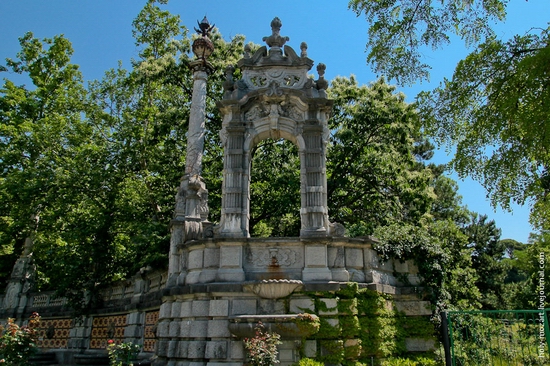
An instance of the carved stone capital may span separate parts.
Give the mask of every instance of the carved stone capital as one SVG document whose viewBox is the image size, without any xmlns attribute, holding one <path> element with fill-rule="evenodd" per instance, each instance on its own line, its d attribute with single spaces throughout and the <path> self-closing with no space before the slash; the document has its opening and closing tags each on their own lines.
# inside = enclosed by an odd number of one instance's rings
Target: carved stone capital
<svg viewBox="0 0 550 366">
<path fill-rule="evenodd" d="M 206 72 L 208 76 L 209 75 L 213 73 L 214 69 L 214 68 L 210 62 L 201 59 L 197 60 L 195 60 L 189 63 L 189 67 L 194 73 L 199 71 Z"/>
</svg>

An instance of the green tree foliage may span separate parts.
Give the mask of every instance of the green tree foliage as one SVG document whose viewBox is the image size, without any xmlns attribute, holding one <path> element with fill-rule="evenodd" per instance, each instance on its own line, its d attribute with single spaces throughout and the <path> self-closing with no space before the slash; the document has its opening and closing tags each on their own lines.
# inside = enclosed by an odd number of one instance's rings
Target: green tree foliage
<svg viewBox="0 0 550 366">
<path fill-rule="evenodd" d="M 374 233 L 379 241 L 374 247 L 385 259 L 396 258 L 403 260 L 412 260 L 417 266 L 424 285 L 431 290 L 430 297 L 431 302 L 436 306 L 436 310 L 451 308 L 466 309 L 479 307 L 480 294 L 478 288 L 472 284 L 477 280 L 477 273 L 472 267 L 471 249 L 467 245 L 467 238 L 456 224 L 449 220 L 442 220 L 423 225 L 403 224 L 394 224 L 377 228 Z"/>
<path fill-rule="evenodd" d="M 77 66 L 70 64 L 71 45 L 63 36 L 39 41 L 30 34 L 23 36 L 18 60 L 8 60 L 7 69 L 28 75 L 33 83 L 33 91 L 6 80 L 0 94 L 0 117 L 2 121 L 0 139 L 0 190 L 2 205 L 0 215 L 3 275 L 8 275 L 26 237 L 35 238 L 34 255 L 39 272 L 39 286 L 44 289 L 53 288 L 70 299 L 73 307 L 84 309 L 94 301 L 83 302 L 83 290 L 92 295 L 86 298 L 93 301 L 101 289 L 113 281 L 134 273 L 142 266 L 165 266 L 169 242 L 169 224 L 172 213 L 176 188 L 184 169 L 185 139 L 192 88 L 192 76 L 188 67 L 191 38 L 180 24 L 180 18 L 160 9 L 154 1 L 149 1 L 133 23 L 136 46 L 141 50 L 130 71 L 119 68 L 107 71 L 103 80 L 90 83 L 89 89 L 85 91 Z M 221 164 L 218 132 L 221 121 L 212 101 L 220 99 L 225 66 L 236 62 L 243 48 L 243 37 L 237 37 L 226 43 L 217 32 L 211 36 L 216 47 L 213 59 L 215 72 L 210 79 L 208 114 L 211 128 L 206 141 L 205 175 L 210 184 L 220 180 Z M 219 213 L 219 195 L 214 194 L 212 200 Z"/>
<path fill-rule="evenodd" d="M 513 255 L 503 260 L 508 269 L 504 287 L 505 306 L 509 308 L 536 309 L 542 307 L 549 308 L 550 302 L 547 296 L 549 287 L 547 279 L 550 274 L 550 243 L 547 231 L 540 234 L 532 234 L 527 244 L 513 243 L 503 240 L 504 244 L 512 244 L 514 247 Z"/>
<path fill-rule="evenodd" d="M 369 24 L 367 48 L 368 52 L 367 62 L 371 64 L 375 70 L 401 83 L 411 83 L 419 79 L 428 79 L 430 66 L 424 62 L 422 54 L 423 48 L 430 48 L 435 49 L 449 43 L 452 36 L 458 36 L 468 45 L 475 44 L 494 34 L 489 24 L 496 20 L 504 20 L 506 13 L 506 0 L 477 1 L 473 0 L 450 0 L 436 1 L 414 0 L 375 1 L 361 0 L 351 0 L 348 7 L 359 16 L 363 14 Z"/>
<path fill-rule="evenodd" d="M 374 69 L 404 84 L 428 78 L 430 66 L 423 57 L 424 48 L 436 49 L 449 43 L 452 36 L 458 36 L 468 46 L 476 46 L 475 50 L 458 64 L 451 80 L 446 79 L 434 91 L 421 93 L 418 98 L 420 110 L 427 130 L 439 143 L 457 149 L 450 166 L 462 177 L 469 175 L 483 184 L 493 204 L 509 210 L 511 201 L 521 205 L 528 203 L 532 206 L 531 222 L 538 229 L 550 229 L 550 206 L 547 195 L 549 189 L 548 132 L 547 122 L 550 118 L 547 102 L 550 98 L 550 77 L 547 66 L 550 61 L 550 28 L 530 30 L 528 24 L 523 35 L 518 34 L 508 40 L 499 40 L 492 27 L 493 22 L 505 20 L 508 0 L 476 1 L 449 0 L 441 1 L 405 0 L 391 1 L 350 0 L 348 7 L 358 15 L 364 14 L 369 23 L 367 48 L 369 53 L 367 59 Z"/>
<path fill-rule="evenodd" d="M 346 78 L 339 77 L 333 80 L 329 93 L 334 102 L 333 113 L 330 121 L 331 137 L 327 153 L 327 178 L 329 214 L 332 220 L 343 224 L 350 229 L 350 235 L 370 235 L 376 227 L 399 222 L 416 222 L 429 212 L 434 197 L 430 182 L 433 173 L 422 164 L 418 164 L 418 156 L 430 157 L 431 144 L 425 145 L 420 132 L 418 116 L 413 107 L 404 101 L 404 95 L 395 92 L 395 88 L 381 79 L 367 86 L 359 86 L 354 77 Z M 265 141 L 256 148 L 253 162 L 251 212 L 251 225 L 254 235 L 289 236 L 299 236 L 300 183 L 298 151 L 290 142 L 274 141 Z"/>
<path fill-rule="evenodd" d="M 283 237 L 298 236 L 301 224 L 300 217 L 300 164 L 297 147 L 288 141 L 284 140 L 275 141 L 268 138 L 256 146 L 252 162 L 251 203 L 251 214 L 250 225 L 253 236 L 265 236 Z"/>
<path fill-rule="evenodd" d="M 498 309 L 503 302 L 503 286 L 506 275 L 506 267 L 502 260 L 505 253 L 505 243 L 500 240 L 501 231 L 496 226 L 494 220 L 488 221 L 487 215 L 482 215 L 472 214 L 471 221 L 463 230 L 468 237 L 469 246 L 473 249 L 472 258 L 472 267 L 477 273 L 478 278 L 476 284 L 482 295 L 481 301 L 484 308 L 491 309 Z"/>
<path fill-rule="evenodd" d="M 0 203 L 0 236 L 2 252 L 10 258 L 2 264 L 9 264 L 21 251 L 26 237 L 35 237 L 40 240 L 37 230 L 48 227 L 53 204 L 51 197 L 63 197 L 65 187 L 74 183 L 69 177 L 72 173 L 67 164 L 86 147 L 89 127 L 81 122 L 81 115 L 85 110 L 85 94 L 80 73 L 77 66 L 70 64 L 72 49 L 68 40 L 60 36 L 41 41 L 33 37 L 32 33 L 28 33 L 20 38 L 21 51 L 17 55 L 18 59 L 7 59 L 7 70 L 26 75 L 34 87 L 28 88 L 6 80 L 0 90 Z M 4 266 L 0 272 L 4 277 L 10 270 Z"/>
<path fill-rule="evenodd" d="M 405 102 L 403 94 L 395 93 L 395 87 L 388 85 L 382 78 L 368 86 L 358 86 L 357 81 L 352 77 L 333 79 L 329 96 L 335 100 L 333 114 L 330 121 L 331 137 L 327 160 L 328 192 L 330 214 L 334 221 L 341 222 L 352 230 L 351 235 L 370 235 L 376 227 L 399 222 L 414 222 L 419 220 L 428 212 L 434 196 L 429 184 L 432 175 L 431 171 L 423 166 L 419 168 L 415 154 L 416 141 L 420 140 L 419 121 L 413 106 Z"/>
<path fill-rule="evenodd" d="M 458 193 L 458 185 L 456 181 L 442 174 L 444 169 L 442 166 L 429 165 L 435 176 L 432 182 L 432 186 L 437 199 L 434 200 L 430 212 L 434 220 L 449 220 L 461 227 L 466 224 L 469 218 L 469 211 L 462 204 L 462 198 Z"/>
<path fill-rule="evenodd" d="M 456 153 L 450 165 L 462 177 L 469 175 L 482 182 L 494 204 L 509 209 L 511 201 L 521 205 L 532 203 L 531 221 L 538 229 L 548 229 L 550 212 L 547 194 L 550 187 L 548 168 L 550 162 L 548 156 L 549 137 L 548 126 L 550 114 L 547 102 L 550 98 L 550 76 L 547 66 L 550 61 L 549 28 L 518 36 L 506 42 L 492 37 L 478 46 L 476 50 L 459 63 L 451 80 L 445 80 L 440 87 L 420 95 L 419 104 L 428 130 L 439 143 L 456 146 Z"/>
</svg>

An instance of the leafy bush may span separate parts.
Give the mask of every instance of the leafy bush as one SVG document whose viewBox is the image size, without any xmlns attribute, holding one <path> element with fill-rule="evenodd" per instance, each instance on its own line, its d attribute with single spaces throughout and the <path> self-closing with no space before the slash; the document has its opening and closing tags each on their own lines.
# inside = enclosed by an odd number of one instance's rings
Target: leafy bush
<svg viewBox="0 0 550 366">
<path fill-rule="evenodd" d="M 109 340 L 107 349 L 109 354 L 110 366 L 129 366 L 133 363 L 130 362 L 137 357 L 137 355 L 141 349 L 141 345 L 134 344 L 129 342 L 125 343 L 116 344 L 114 340 Z"/>
<path fill-rule="evenodd" d="M 301 358 L 299 362 L 294 365 L 297 366 L 324 366 L 324 363 L 313 360 L 315 359 L 307 358 Z"/>
<path fill-rule="evenodd" d="M 435 360 L 428 358 L 422 357 L 418 357 L 413 359 L 405 358 L 392 358 L 387 359 L 382 362 L 381 366 L 436 366 L 439 364 Z"/>
<path fill-rule="evenodd" d="M 38 325 L 40 318 L 39 313 L 34 313 L 29 317 L 29 322 L 27 326 L 19 326 L 15 324 L 14 319 L 9 318 L 5 327 L 0 325 L 0 363 L 4 363 L 11 366 L 25 366 L 30 365 L 29 360 L 30 357 L 37 352 L 37 348 L 35 344 L 37 337 L 37 333 L 34 328 Z"/>
<path fill-rule="evenodd" d="M 262 323 L 260 321 L 255 328 L 256 332 L 254 338 L 244 338 L 243 342 L 246 350 L 248 351 L 249 364 L 255 366 L 270 366 L 279 363 L 277 345 L 281 344 L 280 335 L 275 333 L 266 332 Z"/>
</svg>

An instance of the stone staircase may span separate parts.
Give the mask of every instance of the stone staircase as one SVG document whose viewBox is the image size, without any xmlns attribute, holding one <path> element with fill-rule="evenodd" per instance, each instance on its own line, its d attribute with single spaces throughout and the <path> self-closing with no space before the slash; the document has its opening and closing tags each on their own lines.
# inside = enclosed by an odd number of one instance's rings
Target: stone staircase
<svg viewBox="0 0 550 366">
<path fill-rule="evenodd" d="M 55 353 L 47 352 L 43 353 L 39 353 L 31 357 L 29 361 L 33 365 L 58 365 L 58 364 Z"/>
</svg>

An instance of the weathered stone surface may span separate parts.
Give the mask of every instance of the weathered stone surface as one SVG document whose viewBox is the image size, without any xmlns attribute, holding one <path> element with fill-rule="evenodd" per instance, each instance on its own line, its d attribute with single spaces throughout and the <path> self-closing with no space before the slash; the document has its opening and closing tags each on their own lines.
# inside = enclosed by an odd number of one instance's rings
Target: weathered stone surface
<svg viewBox="0 0 550 366">
<path fill-rule="evenodd" d="M 142 329 L 141 325 L 137 325 L 133 324 L 135 325 L 127 325 L 124 330 L 124 337 L 127 338 L 133 338 L 140 337 L 142 334 Z"/>
<path fill-rule="evenodd" d="M 365 273 L 361 270 L 353 268 L 349 268 L 351 269 L 348 269 L 349 277 L 349 281 L 351 282 L 362 283 L 366 282 L 366 280 Z"/>
<path fill-rule="evenodd" d="M 205 353 L 206 341 L 189 341 L 188 350 L 188 358 L 193 359 L 200 359 L 204 358 Z"/>
<path fill-rule="evenodd" d="M 295 345 L 293 341 L 283 341 L 281 345 L 279 347 L 279 360 L 284 363 L 285 362 L 294 362 L 295 360 Z"/>
<path fill-rule="evenodd" d="M 326 310 L 322 309 L 323 308 L 318 309 L 318 314 L 321 315 L 334 315 L 338 313 L 337 303 L 337 299 L 320 299 L 320 300 L 324 305 L 325 308 L 326 306 Z"/>
<path fill-rule="evenodd" d="M 161 319 L 166 318 L 170 318 L 171 316 L 172 303 L 171 301 L 167 301 L 162 304 L 159 311 L 159 318 Z"/>
<path fill-rule="evenodd" d="M 258 314 L 284 314 L 285 312 L 285 305 L 283 301 L 272 299 L 259 299 L 258 304 Z"/>
<path fill-rule="evenodd" d="M 159 338 L 169 337 L 169 333 L 170 321 L 166 320 L 163 320 L 159 322 L 157 328 L 157 334 Z"/>
<path fill-rule="evenodd" d="M 225 359 L 227 356 L 227 342 L 225 341 L 209 341 L 206 345 L 205 356 L 206 358 L 211 359 Z"/>
<path fill-rule="evenodd" d="M 302 272 L 302 278 L 304 282 L 311 281 L 311 282 L 316 281 L 331 281 L 332 279 L 332 272 L 326 267 L 322 268 L 318 267 L 315 267 L 311 268 L 305 268 Z"/>
<path fill-rule="evenodd" d="M 366 281 L 370 283 L 389 285 L 394 286 L 398 284 L 397 279 L 393 276 L 392 272 L 389 272 L 377 270 L 367 270 L 365 274 Z"/>
<path fill-rule="evenodd" d="M 304 353 L 306 357 L 311 358 L 315 358 L 317 354 L 317 342 L 314 340 L 306 340 L 304 346 Z"/>
<path fill-rule="evenodd" d="M 245 357 L 245 353 L 243 345 L 244 344 L 240 341 L 231 341 L 230 344 L 230 355 L 231 359 L 236 360 L 242 359 Z"/>
<path fill-rule="evenodd" d="M 184 301 L 183 303 L 182 301 L 181 308 L 180 317 L 184 318 L 193 316 L 192 310 L 193 302 L 191 301 Z"/>
<path fill-rule="evenodd" d="M 176 301 L 172 303 L 171 310 L 171 316 L 172 318 L 176 318 L 180 316 L 181 312 L 181 307 L 182 305 L 181 301 Z"/>
<path fill-rule="evenodd" d="M 204 249 L 204 267 L 207 268 L 211 267 L 218 268 L 220 264 L 220 249 L 216 247 L 208 247 Z"/>
<path fill-rule="evenodd" d="M 305 263 L 306 267 L 327 267 L 327 249 L 326 245 L 305 245 Z"/>
<path fill-rule="evenodd" d="M 178 337 L 178 336 L 180 333 L 180 327 L 181 321 L 177 320 L 170 322 L 169 331 L 169 337 L 173 338 Z"/>
<path fill-rule="evenodd" d="M 332 281 L 343 282 L 349 282 L 350 278 L 350 273 L 344 268 L 332 268 L 330 269 L 331 275 L 331 279 Z"/>
<path fill-rule="evenodd" d="M 363 250 L 359 248 L 346 248 L 345 253 L 345 264 L 347 269 L 353 268 L 358 269 L 363 269 L 364 265 L 363 254 Z"/>
<path fill-rule="evenodd" d="M 157 343 L 157 355 L 163 357 L 164 357 L 167 355 L 168 351 L 169 341 L 165 340 L 159 340 Z"/>
<path fill-rule="evenodd" d="M 208 322 L 207 320 L 194 320 L 191 325 L 189 336 L 192 338 L 204 338 L 207 336 Z"/>
<path fill-rule="evenodd" d="M 136 312 L 132 312 L 127 315 L 127 317 L 126 324 L 130 325 L 137 324 L 142 324 L 143 320 L 142 321 L 143 316 L 141 315 L 144 313 Z"/>
<path fill-rule="evenodd" d="M 220 247 L 220 267 L 242 267 L 242 245 L 224 245 Z"/>
<path fill-rule="evenodd" d="M 408 273 L 408 262 L 399 260 L 395 259 L 397 260 L 393 260 L 393 266 L 395 271 L 399 273 Z"/>
<path fill-rule="evenodd" d="M 177 356 L 179 341 L 171 340 L 173 341 L 169 341 L 168 344 L 167 357 L 174 358 Z"/>
<path fill-rule="evenodd" d="M 210 306 L 208 300 L 194 300 L 192 306 L 192 316 L 197 317 L 203 317 L 208 316 Z"/>
<path fill-rule="evenodd" d="M 188 347 L 189 341 L 183 340 L 185 341 L 179 341 L 177 347 L 176 353 L 176 357 L 181 358 L 186 358 L 188 354 Z"/>
<path fill-rule="evenodd" d="M 404 313 L 408 316 L 428 316 L 432 314 L 431 305 L 429 301 L 396 301 L 395 306 L 397 310 Z"/>
<path fill-rule="evenodd" d="M 234 315 L 253 315 L 257 314 L 256 304 L 256 300 L 254 299 L 236 299 L 232 301 L 232 309 L 231 314 Z"/>
<path fill-rule="evenodd" d="M 185 320 L 185 319 L 180 322 L 180 332 L 179 336 L 182 338 L 188 338 L 190 335 L 190 330 L 192 325 L 192 321 L 190 320 Z"/>
<path fill-rule="evenodd" d="M 308 310 L 312 312 L 315 310 L 314 307 L 314 303 L 312 299 L 308 298 L 301 298 L 297 299 L 291 299 L 290 302 L 290 313 L 297 314 L 303 313 L 307 311 Z"/>
<path fill-rule="evenodd" d="M 207 337 L 212 338 L 229 338 L 231 335 L 228 328 L 229 324 L 229 320 L 225 319 L 220 319 L 218 320 L 208 320 L 208 326 Z"/>
<path fill-rule="evenodd" d="M 227 300 L 211 300 L 209 306 L 210 306 L 209 311 L 209 316 L 215 317 L 222 316 L 228 316 L 229 312 L 229 301 Z"/>
<path fill-rule="evenodd" d="M 406 338 L 405 341 L 405 346 L 408 352 L 426 352 L 431 351 L 435 349 L 435 340 L 433 339 L 411 338 Z"/>
<path fill-rule="evenodd" d="M 189 251 L 188 258 L 188 263 L 187 261 L 188 269 L 190 270 L 203 268 L 203 258 L 204 250 L 201 246 L 197 248 L 193 248 L 193 249 Z"/>
</svg>

